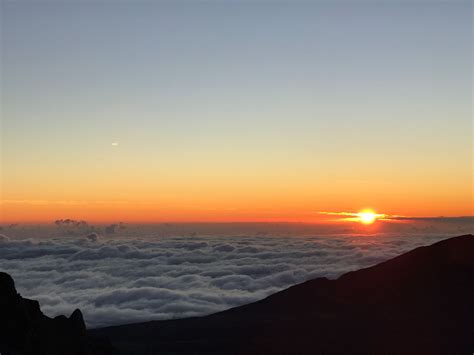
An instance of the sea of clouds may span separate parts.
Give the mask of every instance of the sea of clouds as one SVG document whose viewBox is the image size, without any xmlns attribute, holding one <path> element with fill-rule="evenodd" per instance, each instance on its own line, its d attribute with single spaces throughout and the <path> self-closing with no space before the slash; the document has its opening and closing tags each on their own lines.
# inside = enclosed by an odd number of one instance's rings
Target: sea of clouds
<svg viewBox="0 0 474 355">
<path fill-rule="evenodd" d="M 38 300 L 44 313 L 49 316 L 64 314 L 69 315 L 76 307 L 82 310 L 88 327 L 98 327 L 124 323 L 205 315 L 258 300 L 278 291 L 309 279 L 320 277 L 336 278 L 345 272 L 376 264 L 419 246 L 431 244 L 446 237 L 438 236 L 355 236 L 287 237 L 265 236 L 211 237 L 189 236 L 185 237 L 105 238 L 93 233 L 82 237 L 69 237 L 45 239 L 14 239 L 0 235 L 0 270 L 10 273 L 14 277 L 18 291 L 25 297 Z"/>
</svg>

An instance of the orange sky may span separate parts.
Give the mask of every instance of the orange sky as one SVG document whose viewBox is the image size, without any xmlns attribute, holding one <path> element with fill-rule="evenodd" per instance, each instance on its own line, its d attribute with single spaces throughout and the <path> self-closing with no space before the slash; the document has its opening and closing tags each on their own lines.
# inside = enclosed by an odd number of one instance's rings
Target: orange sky
<svg viewBox="0 0 474 355">
<path fill-rule="evenodd" d="M 317 211 L 359 211 L 364 208 L 371 208 L 380 213 L 410 216 L 454 216 L 473 215 L 472 185 L 470 166 L 462 165 L 461 157 L 444 163 L 444 170 L 426 160 L 417 167 L 413 158 L 400 161 L 381 161 L 363 156 L 321 161 L 319 165 L 309 165 L 311 158 L 286 160 L 279 165 L 272 161 L 262 161 L 260 165 L 254 161 L 242 162 L 216 161 L 165 170 L 156 165 L 133 159 L 125 146 L 124 151 L 99 152 L 104 164 L 78 163 L 44 167 L 39 164 L 21 165 L 13 161 L 3 173 L 1 216 L 3 222 L 49 222 L 56 219 L 69 218 L 98 222 L 118 221 L 131 222 L 192 221 L 286 221 L 315 222 L 325 220 Z"/>
<path fill-rule="evenodd" d="M 205 196 L 195 193 L 188 198 L 163 198 L 159 201 L 147 200 L 142 201 L 110 200 L 4 200 L 1 205 L 2 221 L 6 223 L 15 222 L 48 222 L 62 218 L 82 219 L 93 222 L 112 222 L 116 221 L 133 222 L 170 222 L 255 221 L 273 221 L 320 222 L 335 219 L 317 213 L 321 211 L 345 211 L 358 212 L 364 208 L 369 207 L 380 213 L 410 216 L 453 216 L 472 215 L 472 204 L 464 195 L 456 196 L 431 195 L 419 196 L 418 200 L 413 199 L 408 203 L 404 194 L 380 195 L 373 194 L 361 196 L 356 193 L 340 194 L 297 194 L 293 196 L 281 193 L 280 195 L 261 194 L 252 198 L 241 193 L 234 196 Z"/>
</svg>

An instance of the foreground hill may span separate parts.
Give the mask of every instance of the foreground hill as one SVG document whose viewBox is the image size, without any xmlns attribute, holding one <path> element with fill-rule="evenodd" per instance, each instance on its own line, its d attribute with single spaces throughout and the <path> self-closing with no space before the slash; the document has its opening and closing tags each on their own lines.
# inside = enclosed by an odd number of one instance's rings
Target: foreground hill
<svg viewBox="0 0 474 355">
<path fill-rule="evenodd" d="M 294 286 L 254 303 L 204 317 L 133 324 L 89 330 L 88 335 L 92 338 L 108 338 L 116 348 L 125 354 L 207 354 L 211 353 L 220 354 L 461 354 L 472 355 L 474 351 L 474 236 L 466 235 L 442 241 L 427 247 L 421 247 L 395 258 L 372 267 L 348 273 L 335 280 L 319 278 Z"/>
</svg>

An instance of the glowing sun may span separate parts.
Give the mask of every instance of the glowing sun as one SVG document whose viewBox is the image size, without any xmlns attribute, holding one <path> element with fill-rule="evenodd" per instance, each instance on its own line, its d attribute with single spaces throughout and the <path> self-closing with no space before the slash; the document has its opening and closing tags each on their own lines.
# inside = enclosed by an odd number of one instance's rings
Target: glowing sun
<svg viewBox="0 0 474 355">
<path fill-rule="evenodd" d="M 378 215 L 372 211 L 370 210 L 366 210 L 359 212 L 357 215 L 360 222 L 367 225 L 374 223 L 377 219 Z"/>
</svg>

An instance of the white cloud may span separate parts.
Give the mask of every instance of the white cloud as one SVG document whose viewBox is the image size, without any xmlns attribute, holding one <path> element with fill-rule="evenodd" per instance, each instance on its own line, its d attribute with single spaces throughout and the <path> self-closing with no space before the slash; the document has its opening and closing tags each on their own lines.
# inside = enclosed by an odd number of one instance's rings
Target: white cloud
<svg viewBox="0 0 474 355">
<path fill-rule="evenodd" d="M 0 269 L 9 273 L 14 277 L 19 291 L 23 296 L 39 300 L 43 310 L 47 315 L 68 314 L 77 307 L 83 311 L 88 326 L 92 327 L 157 319 L 169 319 L 207 314 L 261 299 L 277 291 L 303 281 L 322 276 L 334 278 L 345 272 L 374 264 L 388 259 L 417 246 L 431 244 L 443 237 L 367 237 L 273 237 L 269 236 L 249 237 L 183 237 L 110 239 L 92 233 L 83 238 L 68 237 L 42 240 L 20 240 L 0 235 Z"/>
</svg>

